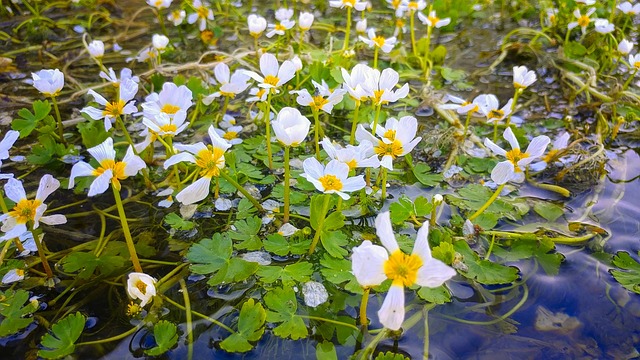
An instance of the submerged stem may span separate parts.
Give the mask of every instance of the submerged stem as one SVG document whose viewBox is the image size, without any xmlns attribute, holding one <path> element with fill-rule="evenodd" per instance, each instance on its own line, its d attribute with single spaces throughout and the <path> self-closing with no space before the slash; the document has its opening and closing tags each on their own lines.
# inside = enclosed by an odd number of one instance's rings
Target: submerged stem
<svg viewBox="0 0 640 360">
<path fill-rule="evenodd" d="M 228 174 L 221 170 L 220 174 L 224 179 L 230 183 L 248 199 L 254 206 L 259 211 L 264 213 L 264 209 L 252 195 L 237 182 Z"/>
</svg>

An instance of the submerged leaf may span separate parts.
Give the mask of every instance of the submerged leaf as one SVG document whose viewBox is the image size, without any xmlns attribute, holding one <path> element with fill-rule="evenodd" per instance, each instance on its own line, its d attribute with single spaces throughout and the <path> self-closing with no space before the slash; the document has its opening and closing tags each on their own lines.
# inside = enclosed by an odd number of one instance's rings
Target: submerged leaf
<svg viewBox="0 0 640 360">
<path fill-rule="evenodd" d="M 79 311 L 60 320 L 52 326 L 51 333 L 47 333 L 42 337 L 41 344 L 44 348 L 38 351 L 38 355 L 47 359 L 56 359 L 64 357 L 71 354 L 75 351 L 75 343 L 80 336 L 84 328 L 86 319 Z"/>
</svg>

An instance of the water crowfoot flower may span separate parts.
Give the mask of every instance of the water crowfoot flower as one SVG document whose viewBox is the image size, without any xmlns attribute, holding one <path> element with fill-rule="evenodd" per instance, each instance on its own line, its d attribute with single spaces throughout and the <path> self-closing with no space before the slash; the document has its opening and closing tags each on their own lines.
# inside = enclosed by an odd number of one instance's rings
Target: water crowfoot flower
<svg viewBox="0 0 640 360">
<path fill-rule="evenodd" d="M 207 25 L 207 20 L 214 20 L 214 16 L 213 12 L 210 8 L 209 4 L 200 0 L 193 0 L 192 5 L 196 12 L 188 15 L 187 19 L 187 23 L 192 24 L 199 20 L 199 29 L 201 32 L 205 30 Z"/>
<path fill-rule="evenodd" d="M 537 79 L 536 73 L 532 70 L 528 70 L 526 66 L 514 66 L 513 69 L 513 83 L 514 87 L 518 90 L 527 88 L 534 83 Z"/>
<path fill-rule="evenodd" d="M 138 91 L 138 83 L 132 80 L 128 79 L 122 81 L 119 86 L 119 94 L 117 99 L 111 102 L 108 101 L 102 96 L 91 89 L 87 92 L 95 99 L 93 100 L 105 108 L 103 110 L 92 106 L 88 106 L 82 109 L 81 112 L 87 114 L 92 120 L 103 120 L 104 122 L 105 131 L 109 131 L 112 127 L 112 122 L 116 120 L 123 115 L 128 115 L 137 112 L 138 110 L 133 99 Z"/>
<path fill-rule="evenodd" d="M 583 15 L 579 9 L 575 9 L 573 13 L 574 16 L 577 20 L 568 24 L 568 29 L 571 30 L 580 25 L 583 35 L 584 35 L 588 26 L 591 22 L 592 19 L 590 17 L 596 10 L 595 8 L 591 8 Z M 567 36 L 568 38 L 568 33 Z"/>
<path fill-rule="evenodd" d="M 345 192 L 353 192 L 364 188 L 365 183 L 362 175 L 352 177 L 348 177 L 349 171 L 349 166 L 337 160 L 331 160 L 325 167 L 319 161 L 312 157 L 305 160 L 303 163 L 304 172 L 302 176 L 314 185 L 316 189 L 326 194 L 337 193 L 343 200 L 347 200 L 351 197 Z"/>
<path fill-rule="evenodd" d="M 534 163 L 530 165 L 531 170 L 536 171 L 541 171 L 545 169 L 549 163 L 554 161 L 563 155 L 565 149 L 567 148 L 569 139 L 570 139 L 570 133 L 564 132 L 553 141 L 552 145 L 552 149 L 543 157 L 541 161 Z"/>
<path fill-rule="evenodd" d="M 499 163 L 495 166 L 491 173 L 491 178 L 496 184 L 501 185 L 507 183 L 508 181 L 523 182 L 524 178 L 523 170 L 532 162 L 543 155 L 546 148 L 550 141 L 549 137 L 545 135 L 541 135 L 534 138 L 530 143 L 526 151 L 522 153 L 518 142 L 510 127 L 507 127 L 503 135 L 504 138 L 511 146 L 513 150 L 507 151 L 501 148 L 489 139 L 485 139 L 484 145 L 496 154 L 506 157 L 506 160 Z"/>
<path fill-rule="evenodd" d="M 394 118 L 387 119 L 386 126 L 381 126 L 380 130 L 376 129 L 376 133 L 379 137 L 379 139 L 367 132 L 361 124 L 356 132 L 356 137 L 359 142 L 369 141 L 374 146 L 373 150 L 380 157 L 380 165 L 389 170 L 393 170 L 393 160 L 412 151 L 415 146 L 421 141 L 422 137 L 415 137 L 417 130 L 417 119 L 411 116 L 404 116 L 399 121 Z"/>
<path fill-rule="evenodd" d="M 64 137 L 64 129 L 57 102 L 56 97 L 64 86 L 64 74 L 58 69 L 50 70 L 52 69 L 44 69 L 46 70 L 41 70 L 36 73 L 32 73 L 33 85 L 35 88 L 45 96 L 51 98 L 56 116 L 58 135 L 62 143 L 66 144 Z"/>
<path fill-rule="evenodd" d="M 135 300 L 137 299 L 141 300 L 140 306 L 143 307 L 152 300 L 152 299 L 156 294 L 156 287 L 155 289 L 156 279 L 144 273 L 140 272 L 133 272 L 128 275 L 127 284 L 127 292 L 130 298 Z"/>
<path fill-rule="evenodd" d="M 392 280 L 392 284 L 378 313 L 379 320 L 385 328 L 396 331 L 401 328 L 405 313 L 404 308 L 404 288 L 416 285 L 431 287 L 438 287 L 455 275 L 456 271 L 439 260 L 432 257 L 428 241 L 429 226 L 426 222 L 418 232 L 412 254 L 408 255 L 401 251 L 395 238 L 391 224 L 389 211 L 378 215 L 375 222 L 376 232 L 383 246 L 374 245 L 368 240 L 364 241 L 360 246 L 353 248 L 352 263 L 352 271 L 360 285 L 366 288 L 379 285 L 386 279 Z"/>
</svg>

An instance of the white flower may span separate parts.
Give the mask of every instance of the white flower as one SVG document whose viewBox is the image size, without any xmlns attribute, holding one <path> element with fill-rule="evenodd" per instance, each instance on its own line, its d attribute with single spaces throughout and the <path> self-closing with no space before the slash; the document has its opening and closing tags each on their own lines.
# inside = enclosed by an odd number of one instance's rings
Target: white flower
<svg viewBox="0 0 640 360">
<path fill-rule="evenodd" d="M 388 68 L 380 72 L 376 69 L 371 69 L 370 76 L 371 76 L 363 86 L 370 95 L 374 105 L 382 105 L 395 102 L 407 96 L 409 92 L 409 84 L 404 84 L 399 90 L 394 90 L 398 83 L 399 79 L 399 74 L 394 69 Z"/>
<path fill-rule="evenodd" d="M 245 100 L 248 102 L 259 102 L 266 101 L 267 99 L 268 94 L 268 90 L 264 88 L 262 88 L 254 87 L 249 90 L 249 95 L 252 95 Z"/>
<path fill-rule="evenodd" d="M 344 87 L 356 102 L 362 102 L 367 100 L 374 95 L 371 89 L 374 85 L 375 79 L 375 70 L 364 64 L 357 64 L 352 68 L 351 74 L 344 68 L 341 69 L 344 82 Z"/>
<path fill-rule="evenodd" d="M 290 20 L 293 16 L 294 12 L 293 9 L 283 8 L 279 8 L 281 9 L 276 10 L 274 15 L 277 21 L 285 21 Z"/>
<path fill-rule="evenodd" d="M 156 289 L 155 287 L 156 279 L 144 273 L 135 272 L 128 274 L 127 287 L 127 292 L 130 298 L 134 300 L 138 299 L 141 300 L 140 306 L 143 307 L 156 295 Z"/>
<path fill-rule="evenodd" d="M 472 102 L 479 107 L 479 111 L 486 117 L 488 122 L 491 123 L 500 121 L 504 119 L 511 114 L 511 108 L 513 99 L 509 99 L 509 101 L 501 108 L 499 108 L 499 102 L 496 96 L 492 94 L 483 94 L 476 97 Z"/>
<path fill-rule="evenodd" d="M 186 118 L 185 116 L 174 116 L 173 118 L 163 113 L 158 113 L 151 117 L 143 117 L 142 123 L 154 134 L 163 137 L 168 136 L 173 137 L 180 133 L 187 128 L 189 122 L 185 122 Z"/>
<path fill-rule="evenodd" d="M 514 66 L 513 69 L 513 84 L 516 89 L 524 89 L 532 85 L 537 79 L 536 74 L 533 70 L 528 70 L 526 66 Z"/>
<path fill-rule="evenodd" d="M 299 21 L 298 19 L 299 26 L 301 30 L 306 31 L 310 29 L 314 21 L 314 16 L 312 13 L 308 12 L 301 12 L 299 16 Z"/>
<path fill-rule="evenodd" d="M 237 136 L 243 130 L 243 126 L 229 126 L 224 130 L 215 128 L 215 130 L 218 135 L 229 142 L 231 145 L 235 145 L 239 144 L 244 141 Z M 222 122 L 220 125 L 222 126 Z"/>
<path fill-rule="evenodd" d="M 166 160 L 164 164 L 165 169 L 180 162 L 187 162 L 195 164 L 200 168 L 199 174 L 200 178 L 182 190 L 175 198 L 184 205 L 188 205 L 202 200 L 210 193 L 211 178 L 219 176 L 221 170 L 225 165 L 225 159 L 224 155 L 225 151 L 231 147 L 229 143 L 218 135 L 212 124 L 208 130 L 208 134 L 211 140 L 211 145 L 208 146 L 201 142 L 191 145 L 175 144 L 176 149 L 183 152 L 177 154 Z"/>
<path fill-rule="evenodd" d="M 87 114 L 91 119 L 96 120 L 104 119 L 105 130 L 108 131 L 112 128 L 112 123 L 119 116 L 132 114 L 138 111 L 138 110 L 133 99 L 138 91 L 138 84 L 132 80 L 124 80 L 119 87 L 119 96 L 116 100 L 109 102 L 102 96 L 91 89 L 87 93 L 93 97 L 95 102 L 96 102 L 105 108 L 101 109 L 92 106 L 88 106 L 82 109 L 81 112 Z"/>
<path fill-rule="evenodd" d="M 40 92 L 44 95 L 50 97 L 57 96 L 60 91 L 64 86 L 64 75 L 61 71 L 57 69 L 53 70 L 49 69 L 44 69 L 46 70 L 41 70 L 36 73 L 32 73 L 33 82 L 33 86 Z"/>
<path fill-rule="evenodd" d="M 640 54 L 635 54 L 637 55 L 629 55 L 629 65 L 633 67 L 637 70 L 640 70 Z"/>
<path fill-rule="evenodd" d="M 342 89 L 330 90 L 328 86 L 324 80 L 322 80 L 322 84 L 317 83 L 316 81 L 312 80 L 315 89 L 314 95 L 310 94 L 307 89 L 296 91 L 291 91 L 291 93 L 298 95 L 296 99 L 297 103 L 303 106 L 309 106 L 315 111 L 321 110 L 329 114 L 331 114 L 333 107 L 337 104 L 341 102 L 346 91 Z"/>
<path fill-rule="evenodd" d="M 585 15 L 582 14 L 578 8 L 574 10 L 573 14 L 577 21 L 571 22 L 568 25 L 568 29 L 570 30 L 580 25 L 583 34 L 586 33 L 586 30 L 592 19 L 589 17 L 597 10 L 594 8 L 590 8 Z"/>
<path fill-rule="evenodd" d="M 358 146 L 348 145 L 344 148 L 337 144 L 332 143 L 329 138 L 325 137 L 321 143 L 329 158 L 337 160 L 346 164 L 349 166 L 350 170 L 357 168 L 367 167 L 372 168 L 377 168 L 380 166 L 380 162 L 373 148 L 373 144 L 368 141 L 362 141 Z"/>
<path fill-rule="evenodd" d="M 252 71 L 242 70 L 243 73 L 260 83 L 257 85 L 262 88 L 273 89 L 277 88 L 286 83 L 294 77 L 296 72 L 294 63 L 289 60 L 286 60 L 279 66 L 277 59 L 273 54 L 265 53 L 260 57 L 260 70 L 262 75 Z"/>
<path fill-rule="evenodd" d="M 171 4 L 173 0 L 148 0 L 145 2 L 149 5 L 154 7 L 158 9 L 168 8 Z"/>
<path fill-rule="evenodd" d="M 403 1 L 404 5 L 408 11 L 421 11 L 425 9 L 427 4 L 426 5 L 426 1 L 422 0 L 414 1 L 406 1 L 407 0 Z"/>
<path fill-rule="evenodd" d="M 258 15 L 252 14 L 250 15 L 249 15 L 247 20 L 248 22 L 248 27 L 251 35 L 255 37 L 259 37 L 265 30 L 267 26 L 267 22 L 266 19 Z"/>
<path fill-rule="evenodd" d="M 25 276 L 25 271 L 22 269 L 11 269 L 4 275 L 1 281 L 5 285 L 23 280 Z"/>
<path fill-rule="evenodd" d="M 87 45 L 87 49 L 89 53 L 92 58 L 99 59 L 103 57 L 104 55 L 104 51 L 105 51 L 103 42 L 99 40 L 94 40 Z"/>
<path fill-rule="evenodd" d="M 296 72 L 299 72 L 303 67 L 302 61 L 298 55 L 296 55 L 291 58 L 292 63 L 295 65 Z"/>
<path fill-rule="evenodd" d="M 276 120 L 272 122 L 273 130 L 274 128 L 275 135 L 279 142 L 286 146 L 291 146 L 295 147 L 301 144 L 309 133 L 310 121 L 300 113 L 300 111 L 294 108 L 288 107 L 284 107 L 278 114 Z"/>
<path fill-rule="evenodd" d="M 186 18 L 186 14 L 185 10 L 179 9 L 178 9 L 169 13 L 167 19 L 172 22 L 175 26 L 179 26 L 184 20 Z"/>
<path fill-rule="evenodd" d="M 362 11 L 366 9 L 367 3 L 362 1 L 354 0 L 330 0 L 329 3 L 330 7 L 339 8 L 343 8 L 348 7 L 356 9 L 358 11 Z"/>
<path fill-rule="evenodd" d="M 425 25 L 429 26 L 430 27 L 440 28 L 449 25 L 451 19 L 449 18 L 442 19 L 438 18 L 435 11 L 431 11 L 428 16 L 425 15 L 421 12 L 418 13 L 418 17 L 421 22 Z"/>
<path fill-rule="evenodd" d="M 270 38 L 277 34 L 278 35 L 284 35 L 286 30 L 292 29 L 294 25 L 295 27 L 295 21 L 291 20 L 285 20 L 275 24 L 268 24 L 268 28 L 272 29 L 265 35 L 269 38 Z"/>
<path fill-rule="evenodd" d="M 421 137 L 414 138 L 417 131 L 417 119 L 411 116 L 404 116 L 399 121 L 394 118 L 387 119 L 385 126 L 377 125 L 376 132 L 377 138 L 374 136 L 361 125 L 359 125 L 356 131 L 356 139 L 360 142 L 367 141 L 374 145 L 373 151 L 380 157 L 380 165 L 390 170 L 393 170 L 393 160 L 412 151 L 415 146 L 421 141 Z"/>
<path fill-rule="evenodd" d="M 614 31 L 615 30 L 615 26 L 606 19 L 595 19 L 594 24 L 594 25 L 596 32 L 604 34 L 610 33 Z"/>
<path fill-rule="evenodd" d="M 370 48 L 377 47 L 381 49 L 384 53 L 388 53 L 392 50 L 395 45 L 397 41 L 395 37 L 391 37 L 387 39 L 381 36 L 376 36 L 374 29 L 369 29 L 367 34 L 368 38 L 362 37 L 364 36 L 359 36 L 359 39 L 369 46 Z"/>
<path fill-rule="evenodd" d="M 144 116 L 151 118 L 156 114 L 163 113 L 171 117 L 186 117 L 187 111 L 193 104 L 192 101 L 192 92 L 185 85 L 177 86 L 176 84 L 169 82 L 164 83 L 160 93 L 152 93 L 145 98 L 145 102 L 142 105 Z"/>
<path fill-rule="evenodd" d="M 618 45 L 617 49 L 620 54 L 625 55 L 629 54 L 633 48 L 634 44 L 631 42 L 625 39 L 622 39 Z"/>
<path fill-rule="evenodd" d="M 562 151 L 567 148 L 569 139 L 570 139 L 570 134 L 566 132 L 562 132 L 556 139 L 552 144 L 552 149 L 543 157 L 541 161 L 531 164 L 530 167 L 533 171 L 541 171 L 545 169 L 549 163 L 555 160 L 562 155 Z"/>
<path fill-rule="evenodd" d="M 618 5 L 617 4 L 617 8 L 623 13 L 627 15 L 635 15 L 640 14 L 640 3 L 638 3 L 634 5 L 632 4 L 628 1 L 625 2 Z"/>
<path fill-rule="evenodd" d="M 467 114 L 470 112 L 475 112 L 479 111 L 479 106 L 472 102 L 467 101 L 461 98 L 448 94 L 446 96 L 446 100 L 452 102 L 439 105 L 439 109 L 451 110 L 455 110 L 459 114 Z"/>
<path fill-rule="evenodd" d="M 224 63 L 219 63 L 214 69 L 214 76 L 219 85 L 219 90 L 210 95 L 209 95 L 202 100 L 205 105 L 209 105 L 216 98 L 223 96 L 232 99 L 238 94 L 240 94 L 248 88 L 250 84 L 248 82 L 249 78 L 243 71 L 235 71 L 231 76 L 229 66 Z"/>
<path fill-rule="evenodd" d="M 582 4 L 588 6 L 594 5 L 596 2 L 596 0 L 576 0 L 576 3 Z"/>
<path fill-rule="evenodd" d="M 527 167 L 532 162 L 543 155 L 546 148 L 550 141 L 549 137 L 542 135 L 535 137 L 530 143 L 526 151 L 522 153 L 518 142 L 510 127 L 507 127 L 503 135 L 504 139 L 508 141 L 512 148 L 510 151 L 506 151 L 498 146 L 487 138 L 484 142 L 485 146 L 498 155 L 504 156 L 507 160 L 501 162 L 496 165 L 492 171 L 491 178 L 496 184 L 500 185 L 510 181 L 520 182 L 524 181 L 523 169 Z"/>
<path fill-rule="evenodd" d="M 362 175 L 348 178 L 349 170 L 349 166 L 337 160 L 331 160 L 325 168 L 314 156 L 306 159 L 303 163 L 304 172 L 302 176 L 314 185 L 316 189 L 324 193 L 330 194 L 335 193 L 345 200 L 349 200 L 350 196 L 344 192 L 352 192 L 357 191 L 365 187 L 365 182 Z"/>
<path fill-rule="evenodd" d="M 169 43 L 169 38 L 166 36 L 159 34 L 154 34 L 152 37 L 152 43 L 154 48 L 160 52 L 163 52 L 166 48 Z"/>
<path fill-rule="evenodd" d="M 199 25 L 199 30 L 202 31 L 206 30 L 207 20 L 213 20 L 214 16 L 213 12 L 210 8 L 209 4 L 200 0 L 193 0 L 192 6 L 197 12 L 190 14 L 187 18 L 187 23 L 192 24 L 199 20 L 200 20 Z"/>
<path fill-rule="evenodd" d="M 119 80 L 113 68 L 108 68 L 109 74 L 108 74 L 103 71 L 100 72 L 99 76 L 104 79 L 111 83 L 114 87 L 118 88 L 123 81 L 130 80 L 136 83 L 139 83 L 139 76 L 133 76 L 131 69 L 127 68 L 121 69 L 120 76 Z"/>
<path fill-rule="evenodd" d="M 285 237 L 288 237 L 295 234 L 299 229 L 289 223 L 284 223 L 278 230 L 278 234 L 279 234 Z"/>
<path fill-rule="evenodd" d="M 9 158 L 9 149 L 13 146 L 15 142 L 19 137 L 19 132 L 14 130 L 10 130 L 6 132 L 4 137 L 0 143 L 0 168 L 2 165 L 2 160 L 5 160 Z"/>
<path fill-rule="evenodd" d="M 554 8 L 551 8 L 546 10 L 546 22 L 547 26 L 553 26 L 556 24 L 557 20 L 557 16 L 559 12 L 558 9 Z"/>
<path fill-rule="evenodd" d="M 147 166 L 142 159 L 134 153 L 132 146 L 129 146 L 125 155 L 122 161 L 116 161 L 115 158 L 116 153 L 113 147 L 113 138 L 108 138 L 102 143 L 94 147 L 88 149 L 88 152 L 98 161 L 99 165 L 97 169 L 84 161 L 80 161 L 72 167 L 68 188 L 70 189 L 74 187 L 75 178 L 81 176 L 90 176 L 95 177 L 89 189 L 88 196 L 92 196 L 104 193 L 108 188 L 110 183 L 116 190 L 120 190 L 121 186 L 120 181 L 135 175 L 142 169 Z"/>
<path fill-rule="evenodd" d="M 9 240 L 20 236 L 28 231 L 27 224 L 31 222 L 33 230 L 38 228 L 40 221 L 48 225 L 54 225 L 63 224 L 67 221 L 65 215 L 58 215 L 42 216 L 48 207 L 43 203 L 49 195 L 59 188 L 60 182 L 52 176 L 47 174 L 41 178 L 37 192 L 34 200 L 27 199 L 26 193 L 21 181 L 10 177 L 4 187 L 6 196 L 15 203 L 14 208 L 7 213 L 0 216 L 0 220 L 2 223 L 1 231 L 5 233 L 0 240 Z"/>
<path fill-rule="evenodd" d="M 356 22 L 356 24 L 355 28 L 357 33 L 360 34 L 364 34 L 367 30 L 367 19 L 365 18 Z"/>
<path fill-rule="evenodd" d="M 429 226 L 427 221 L 418 232 L 412 254 L 408 255 L 401 251 L 396 240 L 391 224 L 389 211 L 378 215 L 375 222 L 376 232 L 383 246 L 374 245 L 368 240 L 353 249 L 352 262 L 352 271 L 361 286 L 366 287 L 379 285 L 386 279 L 392 280 L 391 286 L 378 313 L 379 318 L 384 327 L 394 331 L 400 329 L 405 316 L 404 303 L 404 287 L 416 285 L 434 288 L 440 286 L 455 275 L 456 271 L 439 260 L 432 257 L 428 241 Z"/>
</svg>

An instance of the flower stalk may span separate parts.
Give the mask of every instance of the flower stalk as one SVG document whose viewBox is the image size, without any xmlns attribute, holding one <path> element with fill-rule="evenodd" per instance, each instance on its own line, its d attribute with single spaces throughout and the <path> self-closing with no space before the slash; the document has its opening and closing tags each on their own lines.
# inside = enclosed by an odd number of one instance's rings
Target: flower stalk
<svg viewBox="0 0 640 360">
<path fill-rule="evenodd" d="M 126 243 L 131 259 L 135 272 L 143 273 L 135 247 L 130 231 L 125 211 L 123 206 L 122 201 L 119 190 L 117 190 L 115 186 L 111 186 L 116 204 Z"/>
<path fill-rule="evenodd" d="M 486 203 L 481 207 L 473 214 L 467 219 L 471 221 L 472 221 L 484 212 L 499 196 L 506 184 L 507 183 L 500 184 L 492 196 L 488 199 Z"/>
<path fill-rule="evenodd" d="M 331 195 L 325 193 L 324 198 L 323 207 L 321 213 L 323 217 L 319 219 L 318 226 L 310 247 L 308 253 L 309 256 L 314 252 L 321 235 L 324 226 L 324 222 L 326 218 L 330 203 Z"/>
<path fill-rule="evenodd" d="M 290 160 L 290 147 L 285 145 L 284 152 L 284 209 L 284 213 L 283 222 L 287 224 L 289 220 L 290 204 L 290 168 L 289 164 Z"/>
</svg>

